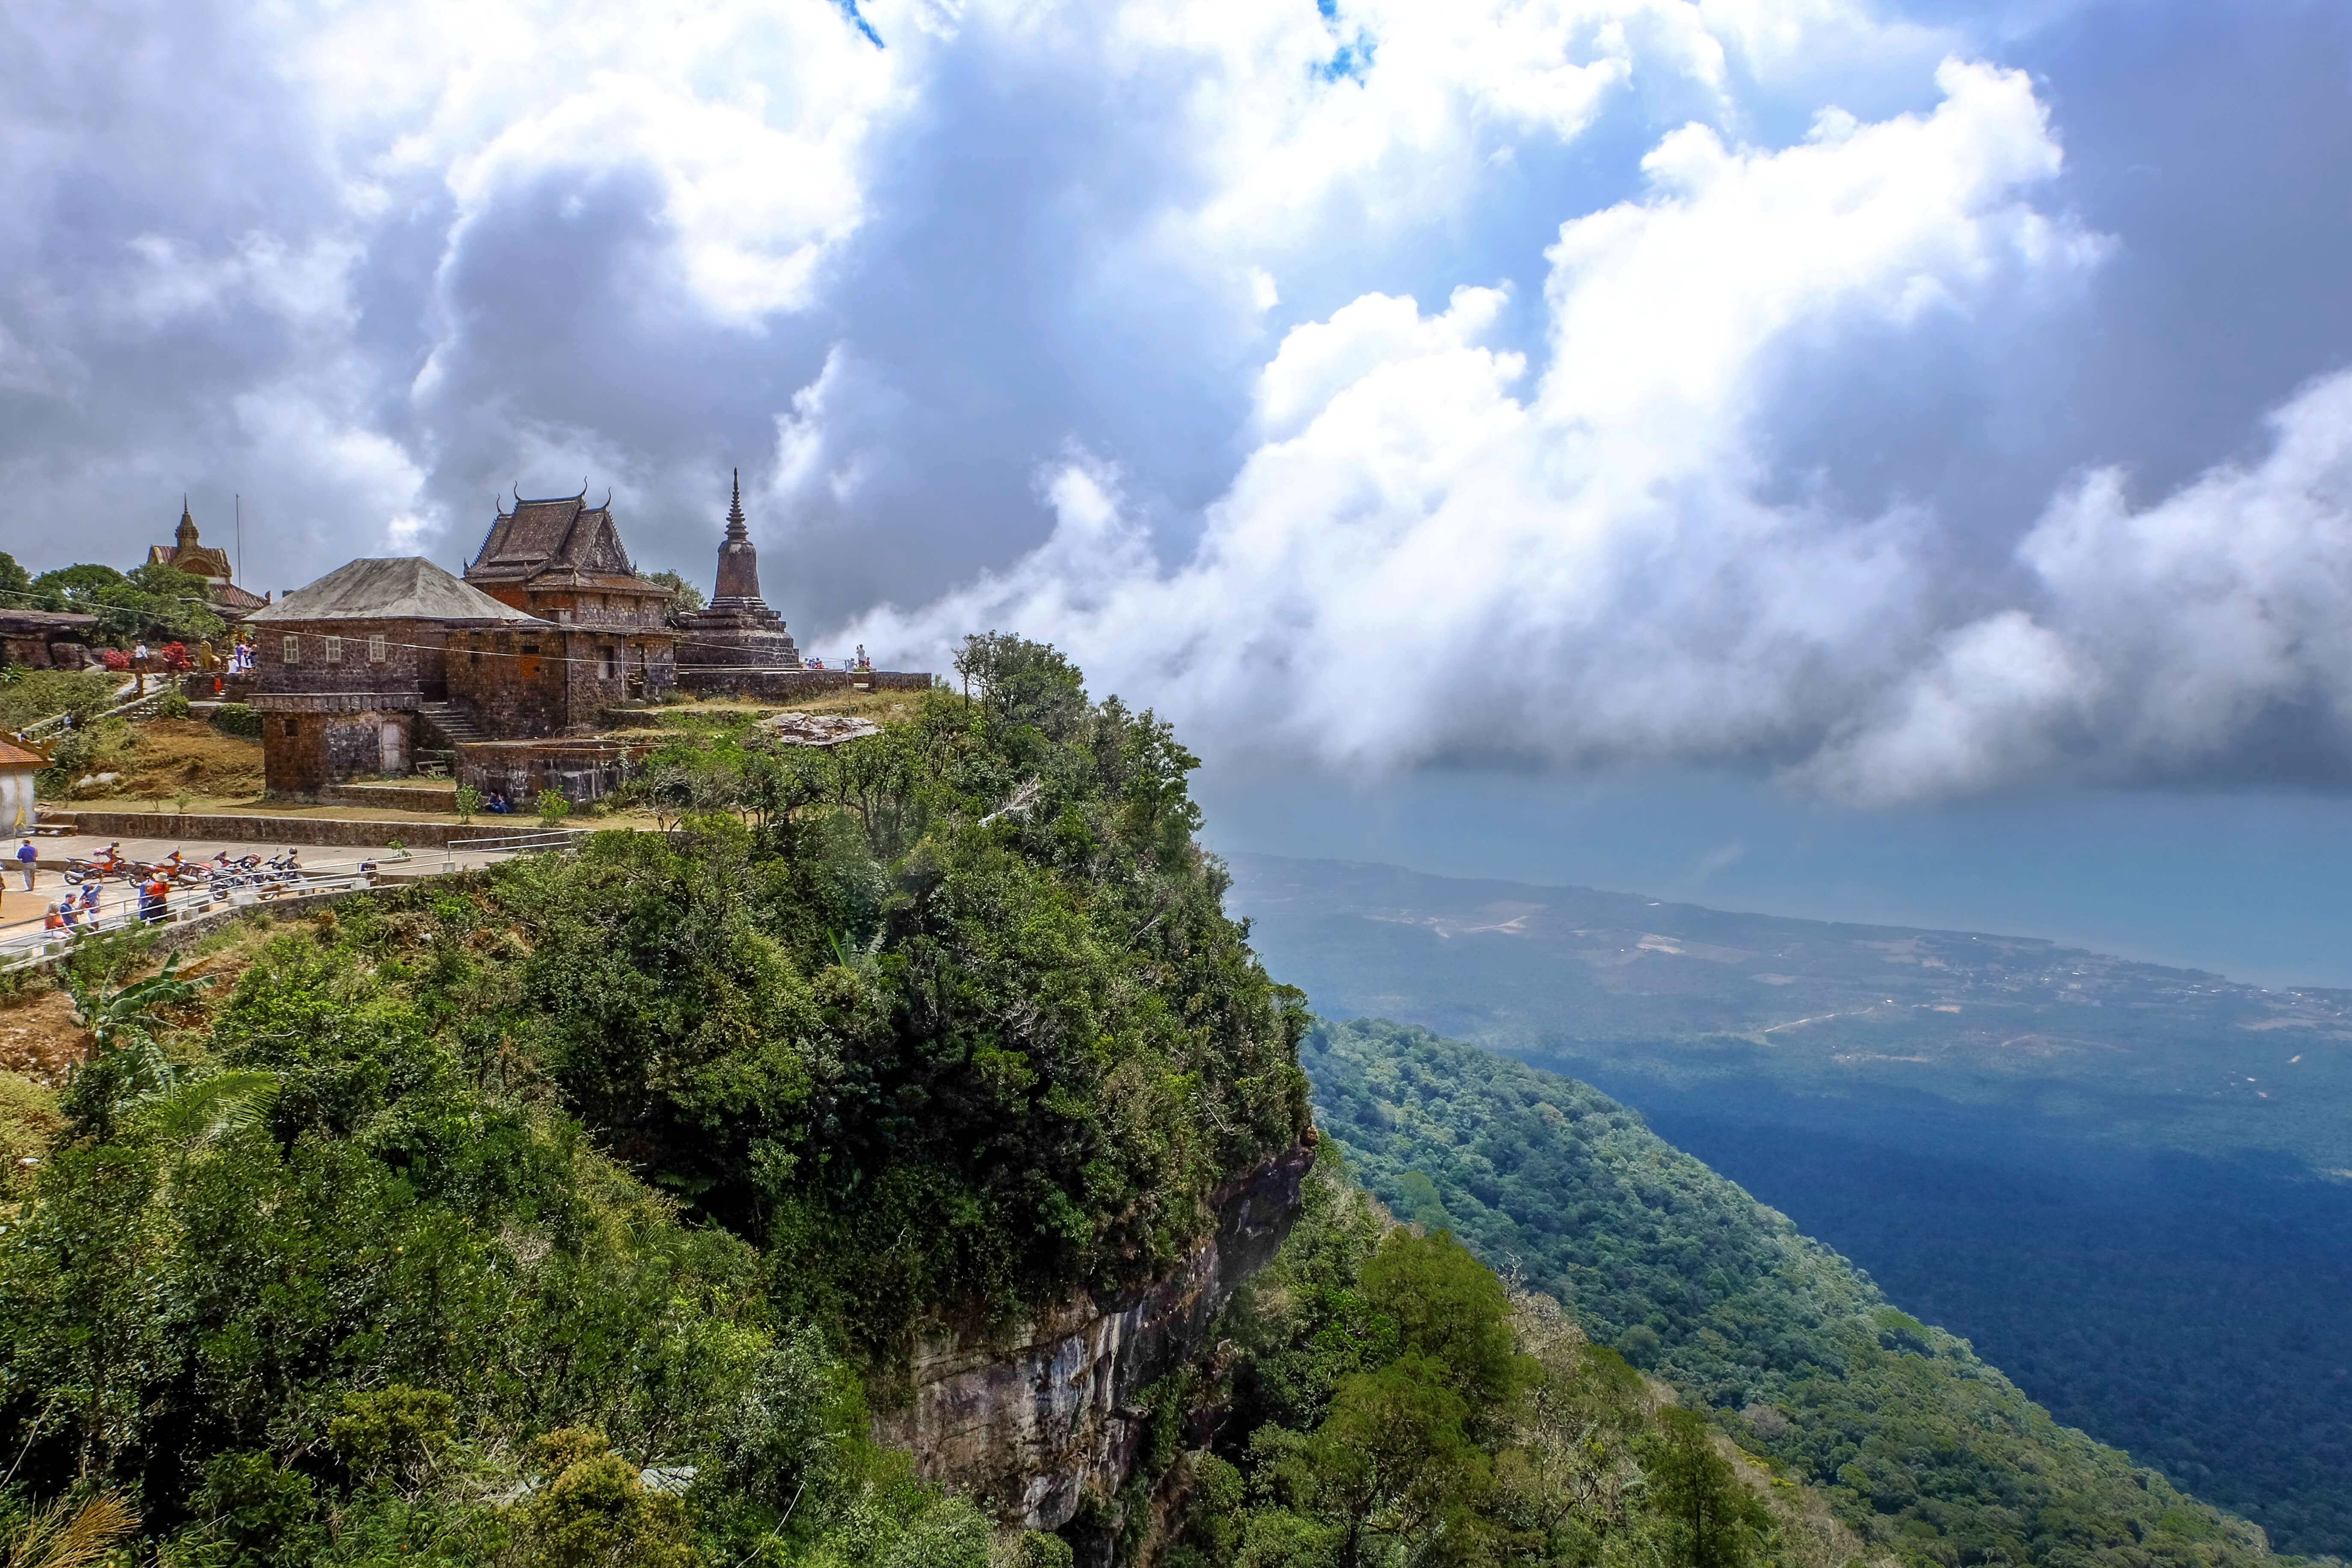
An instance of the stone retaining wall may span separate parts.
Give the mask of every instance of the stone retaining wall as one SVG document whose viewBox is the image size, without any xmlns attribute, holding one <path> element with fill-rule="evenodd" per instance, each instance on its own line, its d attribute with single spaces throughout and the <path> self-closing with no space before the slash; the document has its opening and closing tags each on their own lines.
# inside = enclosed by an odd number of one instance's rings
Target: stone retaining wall
<svg viewBox="0 0 2352 1568">
<path fill-rule="evenodd" d="M 415 788 L 386 784 L 348 784 L 331 786 L 317 793 L 320 804 L 450 813 L 455 811 L 455 788 L 444 789 Z"/>
<path fill-rule="evenodd" d="M 929 672 L 885 672 L 881 671 L 751 669 L 704 668 L 681 681 L 703 697 L 719 695 L 761 700 L 790 701 L 864 689 L 874 691 L 896 690 L 919 692 L 929 690 L 935 679 Z"/>
</svg>

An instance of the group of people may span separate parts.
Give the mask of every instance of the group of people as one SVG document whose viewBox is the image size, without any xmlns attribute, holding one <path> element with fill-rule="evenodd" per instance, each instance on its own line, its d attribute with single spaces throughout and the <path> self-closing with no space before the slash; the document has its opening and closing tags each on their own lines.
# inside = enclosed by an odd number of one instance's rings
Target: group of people
<svg viewBox="0 0 2352 1568">
<path fill-rule="evenodd" d="M 98 880 L 91 879 L 82 884 L 79 896 L 69 896 L 48 905 L 42 922 L 46 931 L 71 931 L 96 927 L 100 921 L 100 911 L 101 886 Z"/>
<path fill-rule="evenodd" d="M 852 658 L 842 667 L 856 672 L 870 672 L 872 668 L 864 644 L 858 644 Z M 828 668 L 822 657 L 811 655 L 803 659 L 803 668 L 814 670 L 823 670 Z"/>
<path fill-rule="evenodd" d="M 100 921 L 103 893 L 103 876 L 91 874 L 80 883 L 79 891 L 47 904 L 42 918 L 44 931 L 68 931 L 96 927 Z M 168 918 L 172 883 L 168 872 L 184 862 L 176 849 L 167 861 L 149 868 L 138 886 L 139 917 L 145 923 L 158 923 Z M 36 891 L 38 855 L 31 837 L 23 839 L 14 856 L 26 892 Z M 111 845 L 95 859 L 100 866 L 121 865 L 118 845 Z"/>
</svg>

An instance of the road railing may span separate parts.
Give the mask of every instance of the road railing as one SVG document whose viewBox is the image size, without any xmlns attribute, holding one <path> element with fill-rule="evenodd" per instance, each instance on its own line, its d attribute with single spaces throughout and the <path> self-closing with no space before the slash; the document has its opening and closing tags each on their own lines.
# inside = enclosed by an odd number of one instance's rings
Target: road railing
<svg viewBox="0 0 2352 1568">
<path fill-rule="evenodd" d="M 404 850 L 389 855 L 293 868 L 281 872 L 231 873 L 216 879 L 219 887 L 175 885 L 161 908 L 144 907 L 131 897 L 65 928 L 33 928 L 0 938 L 0 974 L 57 962 L 70 953 L 78 937 L 141 928 L 158 931 L 221 920 L 281 901 L 362 889 L 376 885 L 378 868 L 411 858 Z"/>
</svg>

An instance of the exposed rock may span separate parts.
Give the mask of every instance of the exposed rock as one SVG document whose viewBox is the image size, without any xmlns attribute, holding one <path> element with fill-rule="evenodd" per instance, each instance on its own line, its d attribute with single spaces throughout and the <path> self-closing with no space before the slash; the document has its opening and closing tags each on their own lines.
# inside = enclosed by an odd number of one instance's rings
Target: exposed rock
<svg viewBox="0 0 2352 1568">
<path fill-rule="evenodd" d="M 995 1338 L 941 1334 L 919 1340 L 910 1368 L 911 1398 L 874 1420 L 878 1439 L 911 1452 L 923 1479 L 953 1486 L 1030 1529 L 1055 1530 L 1070 1521 L 1089 1486 L 1107 1497 L 1117 1492 L 1135 1458 L 1146 1422 L 1133 1401 L 1140 1390 L 1205 1350 L 1209 1330 L 1236 1287 L 1272 1260 L 1300 1211 L 1300 1182 L 1313 1161 L 1311 1146 L 1287 1150 L 1216 1193 L 1217 1230 L 1166 1277 L 1118 1299 L 1102 1302 L 1080 1295 Z"/>
<path fill-rule="evenodd" d="M 823 748 L 880 732 L 880 725 L 869 720 L 842 715 L 787 711 L 760 721 L 758 727 L 781 744 Z"/>
</svg>

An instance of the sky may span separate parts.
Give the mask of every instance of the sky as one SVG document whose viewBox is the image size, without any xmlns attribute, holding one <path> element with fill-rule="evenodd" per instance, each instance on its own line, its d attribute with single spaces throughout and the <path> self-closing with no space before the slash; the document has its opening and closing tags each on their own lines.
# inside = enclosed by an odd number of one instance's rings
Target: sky
<svg viewBox="0 0 2352 1568">
<path fill-rule="evenodd" d="M 2297 0 L 1863 4 L 1856 0 L 690 0 L 676 5 L 404 0 L 303 6 L 22 1 L 0 11 L 0 544 L 31 567 L 138 559 L 189 504 L 214 543 L 241 511 L 247 585 L 293 588 L 359 553 L 467 558 L 504 496 L 608 492 L 641 565 L 708 580 L 731 469 L 741 469 L 769 597 L 810 647 L 934 669 L 969 630 L 1013 629 L 1071 650 L 1095 684 L 1175 719 L 1229 796 L 1390 801 L 1506 779 L 1522 799 L 1674 797 L 1700 841 L 1731 842 L 1783 810 L 1879 838 L 1991 843 L 2037 812 L 2158 857 L 2177 820 L 2210 843 L 2332 816 L 2352 778 L 2352 14 Z M 1688 868 L 1681 843 L 1627 875 Z M 1801 877 L 1772 897 L 1845 896 Z M 2316 890 L 2323 855 L 2280 872 Z"/>
</svg>

